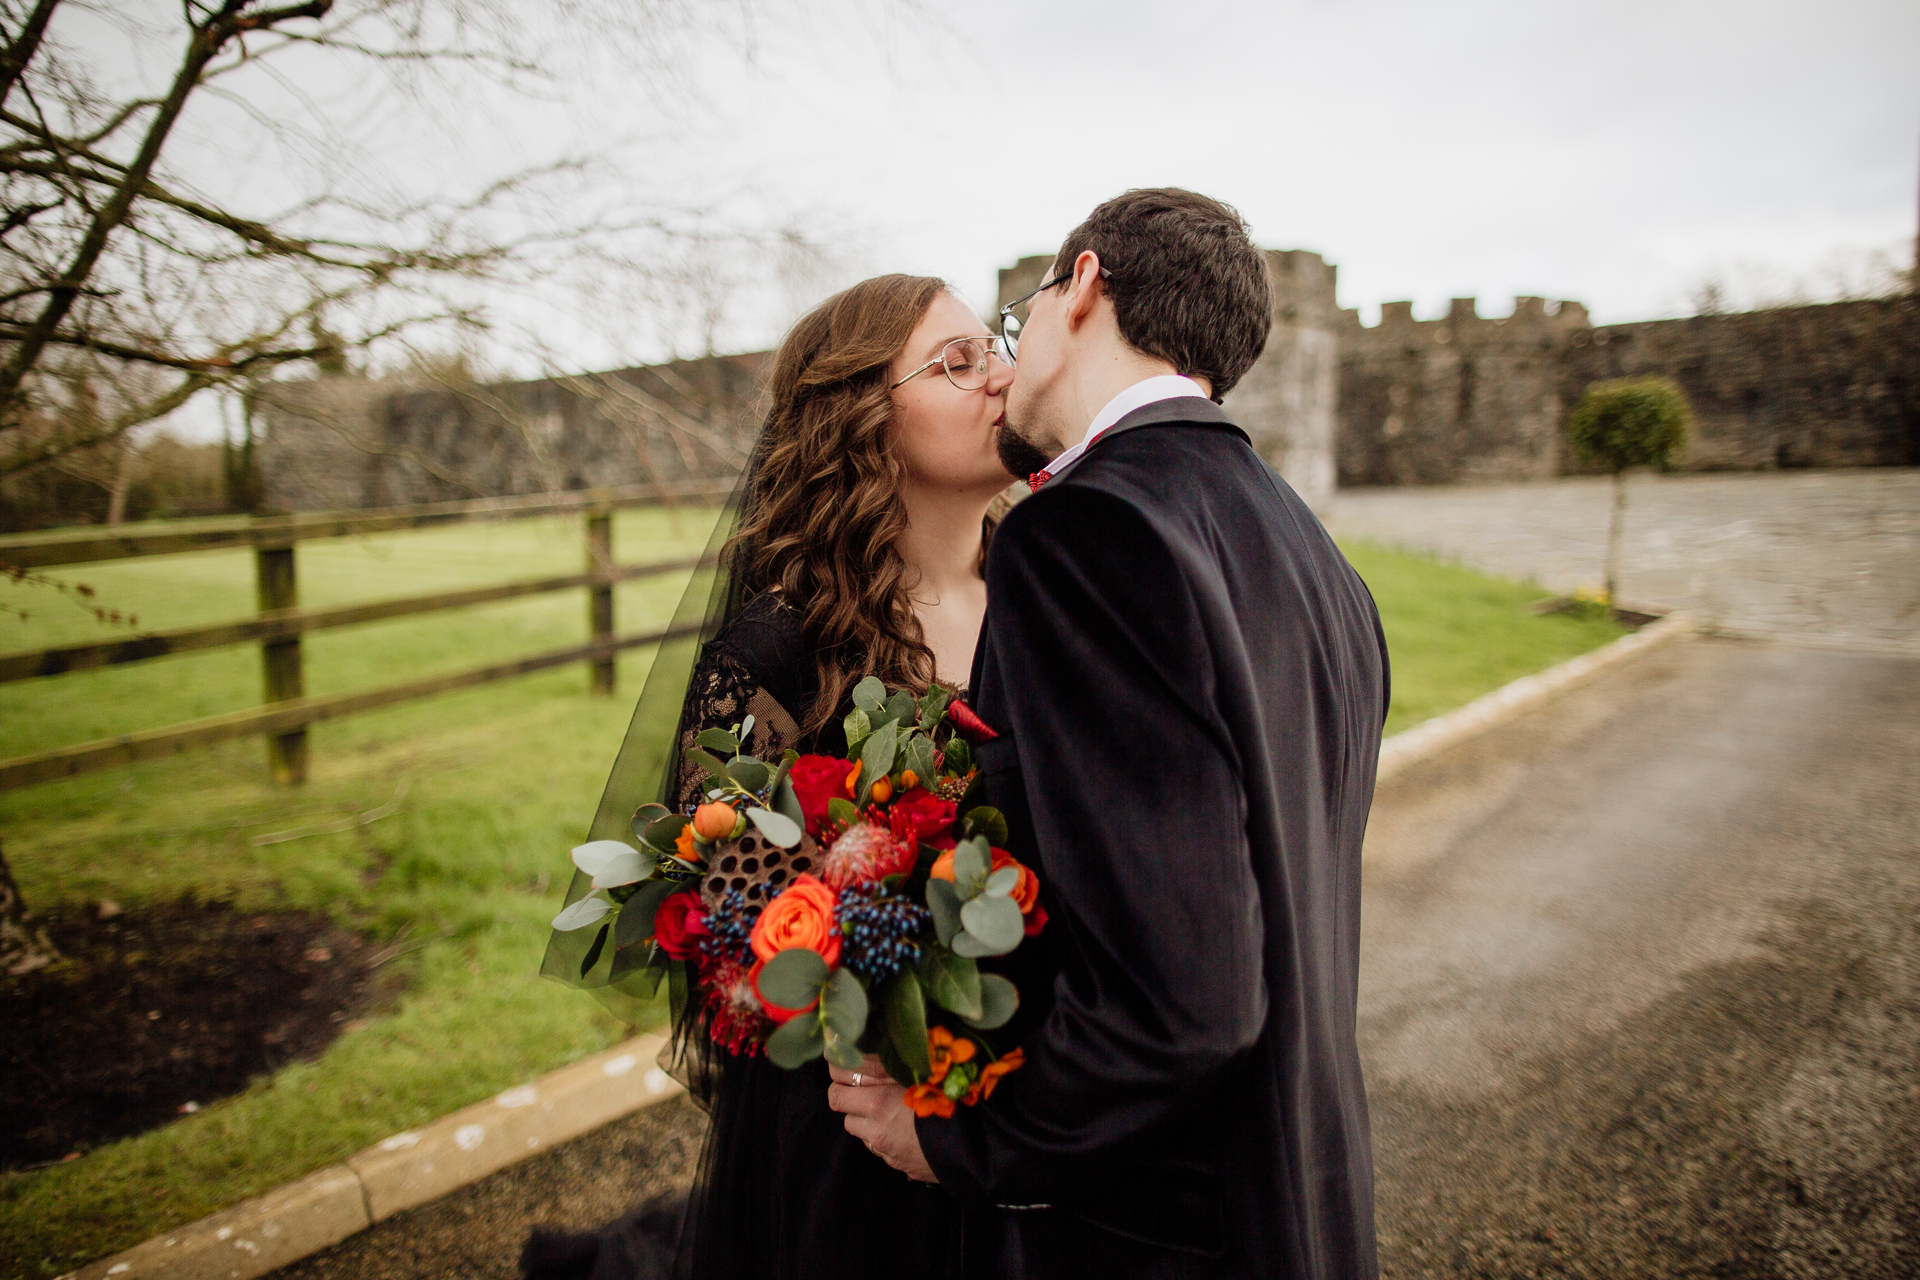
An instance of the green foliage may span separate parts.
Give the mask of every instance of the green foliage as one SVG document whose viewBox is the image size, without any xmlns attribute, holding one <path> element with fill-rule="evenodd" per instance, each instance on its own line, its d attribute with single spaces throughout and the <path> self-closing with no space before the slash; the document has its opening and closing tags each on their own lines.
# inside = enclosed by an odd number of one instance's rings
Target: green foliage
<svg viewBox="0 0 1920 1280">
<path fill-rule="evenodd" d="M 1691 422 L 1691 408 L 1683 390 L 1672 380 L 1658 375 L 1596 382 L 1589 387 L 1569 416 L 1566 426 L 1568 441 L 1578 456 L 1616 473 L 1634 466 L 1669 467 L 1686 440 Z"/>
</svg>

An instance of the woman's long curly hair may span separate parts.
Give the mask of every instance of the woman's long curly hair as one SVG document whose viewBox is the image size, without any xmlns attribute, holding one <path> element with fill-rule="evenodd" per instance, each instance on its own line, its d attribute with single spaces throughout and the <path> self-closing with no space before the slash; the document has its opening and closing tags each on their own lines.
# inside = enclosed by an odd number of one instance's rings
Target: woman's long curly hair
<svg viewBox="0 0 1920 1280">
<path fill-rule="evenodd" d="M 908 569 L 896 546 L 909 520 L 902 494 L 904 469 L 893 448 L 892 363 L 946 284 L 933 278 L 893 274 L 866 280 L 826 300 L 794 325 L 775 354 L 767 394 L 769 406 L 757 455 L 758 467 L 740 525 L 727 549 L 732 569 L 747 597 L 774 589 L 802 613 L 820 687 L 813 707 L 797 711 L 809 735 L 832 720 L 854 682 L 871 673 L 891 686 L 922 692 L 935 681 L 935 663 L 909 599 Z M 983 536 L 990 534 L 994 519 L 983 521 Z"/>
</svg>

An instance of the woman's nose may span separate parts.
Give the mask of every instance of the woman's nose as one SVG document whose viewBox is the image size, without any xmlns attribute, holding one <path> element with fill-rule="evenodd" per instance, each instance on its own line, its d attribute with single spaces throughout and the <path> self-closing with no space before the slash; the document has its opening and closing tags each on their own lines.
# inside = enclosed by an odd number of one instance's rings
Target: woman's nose
<svg viewBox="0 0 1920 1280">
<path fill-rule="evenodd" d="M 990 395 L 1000 395 L 1014 382 L 1016 370 L 1012 365 L 1000 359 L 996 356 L 988 360 L 987 380 L 985 387 Z"/>
</svg>

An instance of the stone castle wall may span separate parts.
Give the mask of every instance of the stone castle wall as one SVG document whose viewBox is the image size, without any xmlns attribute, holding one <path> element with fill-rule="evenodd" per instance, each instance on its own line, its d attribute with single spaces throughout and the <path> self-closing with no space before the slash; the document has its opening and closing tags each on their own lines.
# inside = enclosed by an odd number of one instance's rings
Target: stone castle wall
<svg viewBox="0 0 1920 1280">
<path fill-rule="evenodd" d="M 389 506 L 598 487 L 729 479 L 740 471 L 757 431 L 760 378 L 768 353 L 688 360 L 594 375 L 499 384 L 396 389 L 376 381 L 341 378 L 281 385 L 265 408 L 266 432 L 258 452 L 266 507 L 275 511 Z"/>
<path fill-rule="evenodd" d="M 1909 297 L 1595 327 L 1581 303 L 1522 297 L 1507 318 L 1481 317 L 1473 299 L 1456 299 L 1444 319 L 1415 321 L 1409 302 L 1387 303 L 1371 328 L 1335 303 L 1336 268 L 1313 252 L 1271 251 L 1276 308 L 1266 350 L 1225 402 L 1261 454 L 1312 503 L 1322 504 L 1340 487 L 1531 480 L 1578 471 L 1561 440 L 1566 413 L 1591 381 L 1654 372 L 1679 380 L 1695 406 L 1695 428 L 1680 468 L 1694 470 L 1920 464 L 1920 300 Z M 260 454 L 267 506 L 279 510 L 369 507 L 576 488 L 728 478 L 742 465 L 760 418 L 760 377 L 771 354 L 756 352 L 562 379 L 423 389 L 346 378 L 278 385 Z M 1051 258 L 1035 255 L 999 273 L 1001 305 L 1041 284 Z"/>
</svg>

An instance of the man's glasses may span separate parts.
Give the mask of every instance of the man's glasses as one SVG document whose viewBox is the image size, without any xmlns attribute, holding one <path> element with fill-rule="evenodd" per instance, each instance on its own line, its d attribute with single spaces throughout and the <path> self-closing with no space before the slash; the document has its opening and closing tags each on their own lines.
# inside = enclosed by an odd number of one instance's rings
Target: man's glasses
<svg viewBox="0 0 1920 1280">
<path fill-rule="evenodd" d="M 1017 360 L 1017 347 L 1023 321 L 1014 314 L 1014 309 L 1021 306 L 1045 291 L 1072 279 L 1072 272 L 1053 278 L 1027 294 L 1005 305 L 999 310 L 1002 326 L 1002 339 L 1009 361 Z M 1101 279 L 1111 279 L 1112 272 L 1104 266 L 1099 269 Z"/>
<path fill-rule="evenodd" d="M 940 355 L 917 368 L 890 386 L 896 388 L 929 369 L 940 367 L 954 387 L 967 391 L 981 389 L 987 382 L 990 359 L 997 357 L 1008 365 L 1012 364 L 1010 353 L 1002 350 L 1003 342 L 991 336 L 954 339 L 944 346 Z"/>
</svg>

